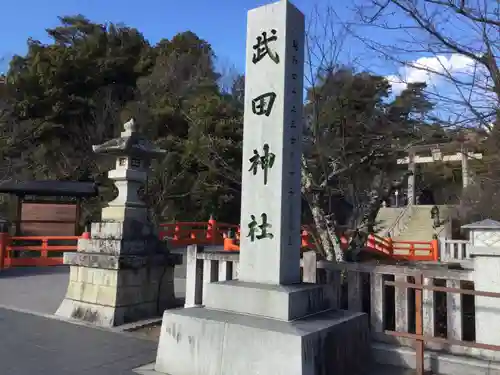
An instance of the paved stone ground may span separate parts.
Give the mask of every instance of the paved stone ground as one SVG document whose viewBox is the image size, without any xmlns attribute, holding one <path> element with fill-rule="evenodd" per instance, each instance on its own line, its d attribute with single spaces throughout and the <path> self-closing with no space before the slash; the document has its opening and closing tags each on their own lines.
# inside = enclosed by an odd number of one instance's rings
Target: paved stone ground
<svg viewBox="0 0 500 375">
<path fill-rule="evenodd" d="M 6 375 L 138 375 L 133 370 L 142 366 L 143 370 L 138 374 L 149 375 L 159 374 L 153 371 L 151 363 L 156 359 L 157 341 L 139 338 L 129 333 L 124 333 L 84 326 L 30 314 L 0 308 L 0 374 Z M 377 366 L 364 375 L 412 375 L 414 371 L 385 366 Z"/>
<path fill-rule="evenodd" d="M 156 356 L 157 344 L 155 334 L 148 339 L 129 333 L 124 333 L 80 325 L 19 311 L 23 310 L 37 314 L 54 314 L 65 294 L 69 275 L 69 266 L 41 268 L 16 268 L 0 272 L 0 375 L 66 375 L 94 374 L 98 375 L 137 375 L 132 369 L 153 362 Z M 378 366 L 365 375 L 411 375 L 413 371 L 396 368 Z M 185 266 L 176 267 L 175 278 L 176 296 L 183 299 L 185 291 Z M 146 370 L 143 374 L 156 374 Z M 12 311 L 1 307 L 14 308 Z"/>
<path fill-rule="evenodd" d="M 98 329 L 34 315 L 0 308 L 0 374 L 5 375 L 108 375 L 138 375 L 131 370 L 153 361 L 156 355 L 157 343 L 153 341 L 139 338 L 127 333 L 113 332 L 109 330 Z"/>
<path fill-rule="evenodd" d="M 14 268 L 0 271 L 0 305 L 7 307 L 11 307 L 46 314 L 53 314 L 58 307 L 65 295 L 69 277 L 69 267 L 63 266 L 59 267 L 33 268 Z"/>
<path fill-rule="evenodd" d="M 0 271 L 0 306 L 3 307 L 19 309 L 44 314 L 53 314 L 59 306 L 65 295 L 68 283 L 69 275 L 69 266 L 58 266 L 54 267 L 40 267 L 14 268 Z M 182 300 L 185 295 L 185 265 L 175 267 L 175 292 L 178 299 Z"/>
<path fill-rule="evenodd" d="M 0 308 L 0 374 L 7 375 L 138 375 L 132 370 L 144 366 L 140 374 L 147 375 L 159 374 L 149 370 L 153 367 L 148 365 L 156 359 L 157 341 L 139 338 L 129 333 L 124 333 L 84 326 L 30 314 Z M 412 371 L 388 367 L 376 367 L 366 375 L 411 375 Z"/>
<path fill-rule="evenodd" d="M 69 276 L 69 266 L 58 266 L 54 267 L 37 267 L 15 268 L 0 271 L 0 307 L 13 308 L 45 314 L 53 314 L 59 306 L 65 295 Z M 175 267 L 175 293 L 177 298 L 181 301 L 185 298 L 185 279 L 186 275 L 185 258 L 183 264 Z M 205 251 L 221 250 L 221 246 L 210 246 L 205 249 Z M 185 254 L 185 248 L 172 249 L 173 253 Z"/>
</svg>

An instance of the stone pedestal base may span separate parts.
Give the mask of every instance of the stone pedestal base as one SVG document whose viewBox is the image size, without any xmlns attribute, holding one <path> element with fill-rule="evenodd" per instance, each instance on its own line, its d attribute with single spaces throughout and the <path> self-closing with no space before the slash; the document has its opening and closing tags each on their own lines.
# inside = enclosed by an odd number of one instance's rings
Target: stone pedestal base
<svg viewBox="0 0 500 375">
<path fill-rule="evenodd" d="M 65 298 L 56 312 L 57 316 L 81 320 L 100 326 L 107 327 L 115 326 L 160 315 L 166 308 L 174 306 L 175 300 L 173 280 L 173 265 L 155 266 L 156 267 L 147 266 L 137 269 L 109 269 L 93 268 L 82 266 L 71 266 L 69 284 Z"/>
<path fill-rule="evenodd" d="M 293 285 L 274 285 L 232 280 L 230 281 L 216 282 L 205 285 L 204 306 L 210 309 L 224 310 L 238 313 L 247 314 L 287 321 L 297 319 L 312 314 L 329 309 L 329 303 L 324 285 L 305 283 Z"/>
<path fill-rule="evenodd" d="M 353 313 L 341 310 L 325 312 L 290 322 L 203 308 L 189 308 L 189 309 L 165 311 L 162 324 L 161 333 L 155 368 L 157 372 L 173 375 L 256 375 L 322 375 L 326 374 L 345 375 L 355 375 L 370 365 L 370 344 L 367 315 L 360 313 Z"/>
<path fill-rule="evenodd" d="M 175 301 L 173 280 L 174 266 L 182 261 L 178 255 L 169 254 L 168 250 L 155 234 L 150 224 L 134 220 L 128 220 L 121 222 L 92 223 L 91 238 L 78 240 L 78 251 L 70 257 L 65 257 L 65 263 L 70 265 L 70 279 L 66 296 L 56 313 L 58 316 L 83 320 L 96 325 L 109 327 L 161 315 L 166 308 L 173 307 Z"/>
</svg>

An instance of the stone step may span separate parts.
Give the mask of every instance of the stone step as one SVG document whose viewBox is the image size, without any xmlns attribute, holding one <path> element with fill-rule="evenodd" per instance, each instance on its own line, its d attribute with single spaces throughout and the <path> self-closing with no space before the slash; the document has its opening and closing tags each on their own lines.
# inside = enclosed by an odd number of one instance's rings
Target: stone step
<svg viewBox="0 0 500 375">
<path fill-rule="evenodd" d="M 376 233 L 381 236 L 386 236 L 388 231 L 394 224 L 399 216 L 403 212 L 404 208 L 382 207 L 379 211 L 375 223 L 376 228 Z"/>
<path fill-rule="evenodd" d="M 432 240 L 432 237 L 436 230 L 433 226 L 435 221 L 431 217 L 430 210 L 434 206 L 426 205 L 424 206 L 414 206 L 412 209 L 412 213 L 405 228 L 398 236 L 393 239 L 396 241 L 428 241 Z M 443 206 L 439 206 L 441 220 L 445 220 L 449 218 L 452 213 L 452 207 L 441 205 Z M 438 228 L 443 228 L 442 226 Z"/>
</svg>

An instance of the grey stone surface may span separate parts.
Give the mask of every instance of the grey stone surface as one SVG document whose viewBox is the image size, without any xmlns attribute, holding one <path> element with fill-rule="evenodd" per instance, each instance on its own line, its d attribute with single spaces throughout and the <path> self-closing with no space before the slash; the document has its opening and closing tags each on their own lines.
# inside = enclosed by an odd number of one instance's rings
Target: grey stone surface
<svg viewBox="0 0 500 375">
<path fill-rule="evenodd" d="M 157 254 L 145 256 L 143 255 L 118 255 L 102 254 L 97 252 L 90 253 L 82 253 L 78 252 L 72 257 L 67 259 L 69 263 L 66 263 L 73 266 L 80 266 L 94 268 L 99 268 L 112 270 L 131 269 L 138 269 L 142 267 L 149 267 L 152 265 L 175 265 L 180 261 L 176 256 L 172 256 L 169 254 Z"/>
<path fill-rule="evenodd" d="M 137 338 L 130 334 L 116 332 L 83 326 L 0 308 L 0 335 L 2 342 L 0 346 L 0 374 L 5 375 L 130 375 L 136 374 L 131 370 L 154 360 L 157 346 L 156 342 Z"/>
<path fill-rule="evenodd" d="M 424 369 L 432 374 L 451 375 L 500 375 L 500 362 L 478 359 L 465 356 L 451 355 L 434 351 L 426 350 L 424 353 Z M 372 351 L 374 360 L 379 364 L 395 366 L 397 368 L 407 368 L 410 374 L 416 366 L 415 353 L 414 348 L 396 346 L 380 343 L 372 343 Z"/>
<path fill-rule="evenodd" d="M 245 101 L 243 140 L 243 163 L 241 202 L 241 227 L 239 280 L 271 284 L 291 284 L 300 282 L 301 164 L 303 90 L 304 51 L 304 15 L 288 1 L 280 1 L 248 11 L 247 23 Z M 249 236 L 249 227 L 253 216 L 258 225 L 263 225 L 263 215 L 267 215 L 267 232 L 273 234 L 264 238 Z M 272 165 L 265 171 L 261 161 L 254 173 L 250 159 L 258 156 L 263 158 L 265 145 L 274 157 Z M 264 235 L 256 225 L 256 236 Z M 265 38 L 270 38 L 267 45 L 262 43 Z"/>
<path fill-rule="evenodd" d="M 278 285 L 261 284 L 231 280 L 206 284 L 203 302 L 205 307 L 214 309 L 230 311 L 245 314 L 256 315 L 286 321 L 297 319 L 307 315 L 329 309 L 329 301 L 325 290 L 325 286 L 316 284 Z"/>
<path fill-rule="evenodd" d="M 56 315 L 67 318 L 82 320 L 100 326 L 111 327 L 157 316 L 164 310 L 175 306 L 175 297 L 173 275 L 173 267 L 167 260 L 168 254 L 162 255 L 163 261 L 159 261 L 147 255 L 130 256 L 101 254 L 87 254 L 81 253 L 79 248 L 77 259 L 87 259 L 93 262 L 91 268 L 87 262 L 73 262 L 70 269 L 70 277 L 65 298 L 57 310 Z M 110 258 L 116 258 L 114 263 L 110 262 Z M 132 262 L 121 262 L 124 260 L 132 260 Z"/>
<path fill-rule="evenodd" d="M 164 313 L 155 371 L 173 375 L 228 375 L 232 374 L 245 375 L 304 375 L 327 374 L 349 375 L 361 372 L 365 366 L 370 366 L 370 338 L 368 332 L 368 320 L 366 314 L 343 311 L 328 312 L 291 322 L 287 322 L 202 308 L 190 308 L 179 310 L 171 310 Z"/>
</svg>

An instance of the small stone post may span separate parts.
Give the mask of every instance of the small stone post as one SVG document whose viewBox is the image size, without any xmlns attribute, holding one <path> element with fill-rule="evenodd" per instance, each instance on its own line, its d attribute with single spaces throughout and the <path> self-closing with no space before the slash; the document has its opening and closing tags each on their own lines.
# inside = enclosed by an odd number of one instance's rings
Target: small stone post
<svg viewBox="0 0 500 375">
<path fill-rule="evenodd" d="M 114 326 L 159 315 L 168 307 L 172 306 L 174 298 L 173 279 L 174 257 L 170 255 L 164 243 L 159 240 L 155 227 L 148 219 L 148 207 L 138 198 L 138 189 L 146 183 L 149 165 L 152 158 L 163 154 L 165 151 L 157 148 L 139 134 L 133 119 L 124 125 L 124 130 L 119 137 L 98 146 L 93 146 L 94 152 L 114 156 L 116 160 L 116 167 L 107 175 L 114 181 L 119 195 L 103 209 L 101 222 L 92 223 L 90 238 L 79 239 L 77 253 L 65 258 L 65 263 L 70 265 L 70 279 L 66 296 L 55 315 L 82 320 L 101 326 Z"/>
<path fill-rule="evenodd" d="M 463 188 L 467 188 L 469 184 L 469 175 L 468 162 L 469 158 L 468 151 L 467 149 L 462 149 L 461 154 L 461 160 L 462 178 L 462 182 Z"/>
<path fill-rule="evenodd" d="M 474 269 L 473 278 L 475 290 L 489 292 L 500 293 L 500 222 L 488 219 L 482 221 L 462 226 L 462 228 L 470 231 L 471 246 L 470 250 L 470 254 L 474 262 Z M 475 306 L 476 342 L 486 344 L 500 345 L 500 298 L 475 296 Z"/>
</svg>

